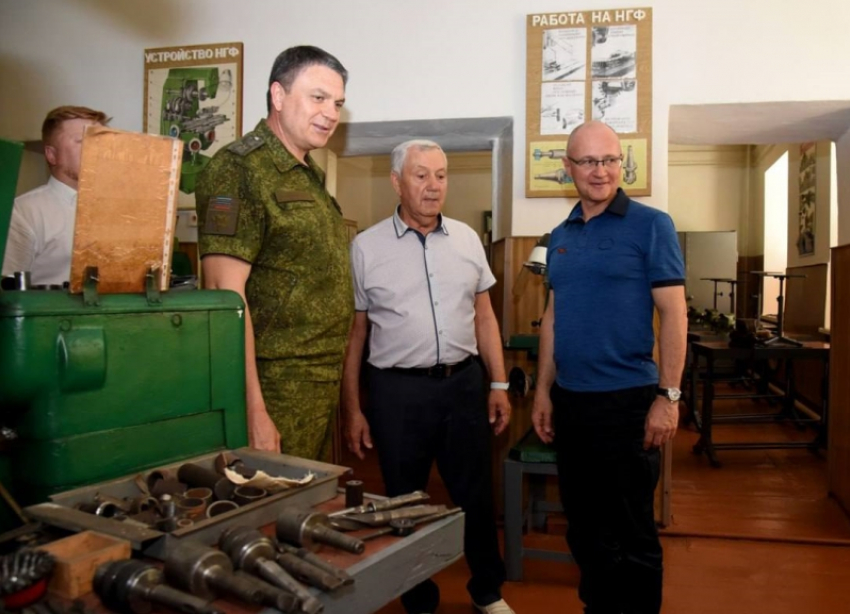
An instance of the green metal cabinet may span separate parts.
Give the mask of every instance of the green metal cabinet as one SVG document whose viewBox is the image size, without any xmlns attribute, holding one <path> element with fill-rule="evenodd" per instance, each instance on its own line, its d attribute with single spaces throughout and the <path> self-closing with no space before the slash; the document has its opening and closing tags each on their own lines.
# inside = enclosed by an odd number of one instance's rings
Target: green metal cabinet
<svg viewBox="0 0 850 614">
<path fill-rule="evenodd" d="M 7 451 L 15 496 L 24 504 L 44 500 L 48 495 L 211 451 L 246 446 L 244 351 L 244 304 L 237 294 L 225 291 L 185 291 L 165 293 L 155 302 L 143 294 L 100 295 L 96 305 L 63 291 L 0 291 L 0 404 L 4 422 L 19 434 Z"/>
</svg>

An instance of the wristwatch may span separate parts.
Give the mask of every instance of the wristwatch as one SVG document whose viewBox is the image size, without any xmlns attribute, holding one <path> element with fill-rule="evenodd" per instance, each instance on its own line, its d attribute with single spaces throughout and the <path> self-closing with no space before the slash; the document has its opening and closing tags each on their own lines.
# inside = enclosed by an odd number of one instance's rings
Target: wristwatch
<svg viewBox="0 0 850 614">
<path fill-rule="evenodd" d="M 509 388 L 509 383 L 507 382 L 491 382 L 490 385 L 490 389 L 493 390 L 508 390 Z"/>
<path fill-rule="evenodd" d="M 657 387 L 657 395 L 666 398 L 670 403 L 674 403 L 679 401 L 681 397 L 681 390 L 678 388 L 667 388 Z"/>
</svg>

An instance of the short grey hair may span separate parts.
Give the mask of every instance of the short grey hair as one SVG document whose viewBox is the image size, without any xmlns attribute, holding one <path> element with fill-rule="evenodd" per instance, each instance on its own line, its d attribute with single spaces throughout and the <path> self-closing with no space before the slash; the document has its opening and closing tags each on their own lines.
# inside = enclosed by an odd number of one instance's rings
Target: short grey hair
<svg viewBox="0 0 850 614">
<path fill-rule="evenodd" d="M 397 175 L 401 176 L 409 148 L 415 148 L 421 151 L 425 151 L 433 149 L 439 149 L 445 156 L 445 153 L 439 144 L 433 141 L 425 139 L 413 139 L 404 142 L 396 146 L 391 153 L 391 171 Z"/>
</svg>

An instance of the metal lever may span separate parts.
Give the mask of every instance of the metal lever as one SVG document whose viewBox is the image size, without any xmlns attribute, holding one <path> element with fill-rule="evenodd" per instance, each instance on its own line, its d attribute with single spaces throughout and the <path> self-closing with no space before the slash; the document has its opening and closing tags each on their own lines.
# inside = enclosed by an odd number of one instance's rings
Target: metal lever
<svg viewBox="0 0 850 614">
<path fill-rule="evenodd" d="M 420 503 L 429 499 L 429 495 L 423 491 L 414 491 L 414 492 L 386 499 L 371 501 L 363 505 L 345 509 L 328 514 L 329 518 L 354 514 L 360 514 L 388 510 L 416 503 Z"/>
</svg>

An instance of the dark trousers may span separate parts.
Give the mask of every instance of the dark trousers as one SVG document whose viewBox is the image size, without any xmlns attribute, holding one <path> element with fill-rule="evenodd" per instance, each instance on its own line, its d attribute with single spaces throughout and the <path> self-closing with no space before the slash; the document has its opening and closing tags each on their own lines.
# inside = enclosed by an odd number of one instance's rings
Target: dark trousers
<svg viewBox="0 0 850 614">
<path fill-rule="evenodd" d="M 645 417 L 657 394 L 655 385 L 601 393 L 586 393 L 569 391 L 554 385 L 551 392 L 560 495 L 568 522 L 567 541 L 581 572 L 579 594 L 588 614 L 658 614 L 661 607 L 662 581 L 662 551 L 654 518 L 654 492 L 660 472 L 660 452 L 656 447 L 643 451 Z"/>
<path fill-rule="evenodd" d="M 504 564 L 499 550 L 494 513 L 491 473 L 491 429 L 488 419 L 482 367 L 477 361 L 447 378 L 436 378 L 368 367 L 368 400 L 366 414 L 377 451 L 387 495 L 394 496 L 418 490 L 426 490 L 429 476 L 434 460 L 454 505 L 465 511 L 464 552 L 472 576 L 466 586 L 475 604 L 486 605 L 501 598 L 500 588 L 505 579 Z M 401 596 L 406 612 L 416 614 L 434 612 L 439 602 L 439 589 L 430 578 Z"/>
</svg>

